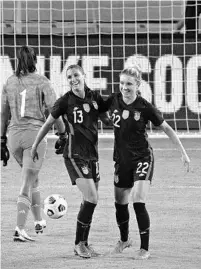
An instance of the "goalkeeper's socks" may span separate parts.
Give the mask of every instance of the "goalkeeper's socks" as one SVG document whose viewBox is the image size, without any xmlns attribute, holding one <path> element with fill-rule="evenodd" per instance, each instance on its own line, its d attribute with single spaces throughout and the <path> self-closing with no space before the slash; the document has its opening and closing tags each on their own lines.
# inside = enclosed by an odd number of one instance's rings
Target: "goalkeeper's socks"
<svg viewBox="0 0 201 269">
<path fill-rule="evenodd" d="M 129 228 L 129 215 L 128 204 L 119 204 L 115 202 L 116 214 L 116 219 L 120 232 L 121 241 L 126 242 L 128 240 Z"/>
<path fill-rule="evenodd" d="M 30 208 L 31 203 L 30 199 L 27 196 L 21 195 L 18 196 L 17 205 L 17 226 L 20 230 L 23 229 L 24 229 L 26 222 L 27 218 Z"/>
<path fill-rule="evenodd" d="M 95 207 L 96 207 L 96 204 L 88 202 L 89 201 L 84 201 L 82 205 L 78 214 L 77 220 L 76 235 L 75 243 L 76 245 L 81 241 L 87 241 L 91 222 Z"/>
<path fill-rule="evenodd" d="M 141 241 L 141 246 L 140 248 L 148 251 L 149 246 L 150 224 L 149 214 L 148 213 L 145 206 L 145 203 L 134 203 L 133 205 L 136 215 L 137 222 L 138 224 Z"/>
<path fill-rule="evenodd" d="M 40 221 L 42 220 L 41 213 L 41 200 L 39 188 L 38 187 L 36 188 L 32 188 L 32 193 L 31 206 L 31 210 L 34 217 L 35 222 L 36 221 Z"/>
</svg>

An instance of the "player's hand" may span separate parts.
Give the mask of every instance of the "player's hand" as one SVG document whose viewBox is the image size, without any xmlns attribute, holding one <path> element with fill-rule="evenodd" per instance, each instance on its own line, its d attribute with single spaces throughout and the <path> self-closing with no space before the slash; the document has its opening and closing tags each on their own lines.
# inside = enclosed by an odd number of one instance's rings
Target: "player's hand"
<svg viewBox="0 0 201 269">
<path fill-rule="evenodd" d="M 33 144 L 31 151 L 31 155 L 33 162 L 34 162 L 39 159 L 39 157 L 37 151 L 37 146 L 36 148 Z"/>
<path fill-rule="evenodd" d="M 58 154 L 63 154 L 64 148 L 66 144 L 67 138 L 67 133 L 63 133 L 61 134 L 57 133 L 55 134 L 59 136 L 59 137 L 57 141 L 55 143 L 55 149 L 56 149 L 55 153 Z"/>
<path fill-rule="evenodd" d="M 182 161 L 184 165 L 186 168 L 187 172 L 189 172 L 190 166 L 190 160 L 187 154 L 185 153 L 186 154 L 182 154 Z"/>
<path fill-rule="evenodd" d="M 10 157 L 9 151 L 6 144 L 7 144 L 7 137 L 5 136 L 1 136 L 1 161 L 3 161 L 3 166 L 7 166 L 7 163 Z"/>
<path fill-rule="evenodd" d="M 99 114 L 99 117 L 102 122 L 107 126 L 111 125 L 112 127 L 113 123 L 112 118 L 110 117 L 108 112 L 103 113 Z"/>
</svg>

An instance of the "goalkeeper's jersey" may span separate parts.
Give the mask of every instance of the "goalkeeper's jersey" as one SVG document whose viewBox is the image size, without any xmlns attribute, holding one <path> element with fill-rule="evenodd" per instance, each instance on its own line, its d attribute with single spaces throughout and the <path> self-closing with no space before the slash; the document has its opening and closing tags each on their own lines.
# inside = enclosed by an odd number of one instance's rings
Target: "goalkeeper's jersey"
<svg viewBox="0 0 201 269">
<path fill-rule="evenodd" d="M 98 160 L 98 119 L 99 113 L 105 112 L 102 108 L 103 100 L 99 93 L 86 88 L 85 91 L 85 98 L 83 99 L 77 96 L 71 91 L 68 92 L 63 96 L 57 100 L 51 111 L 51 115 L 56 119 L 60 116 L 62 116 L 66 125 L 68 136 L 68 140 L 63 154 L 65 158 L 79 158 L 87 160 Z"/>
<path fill-rule="evenodd" d="M 106 109 L 109 109 L 113 120 L 114 132 L 115 139 L 114 140 L 114 153 L 113 157 L 116 162 L 120 163 L 124 163 L 128 165 L 138 160 L 142 157 L 149 155 L 151 148 L 148 141 L 147 130 L 146 132 L 148 122 L 150 121 L 156 126 L 161 125 L 164 120 L 159 111 L 151 104 L 146 100 L 139 95 L 134 102 L 128 105 L 123 101 L 121 93 L 113 93 L 105 102 Z"/>
<path fill-rule="evenodd" d="M 11 117 L 8 129 L 37 129 L 42 126 L 46 119 L 45 114 L 45 110 L 48 109 L 48 110 L 52 107 L 56 100 L 56 94 L 49 81 L 46 77 L 33 73 L 28 74 L 19 78 L 17 76 L 13 75 L 9 77 L 3 89 L 2 94 L 2 105 L 7 107 L 7 111 L 9 111 Z"/>
</svg>

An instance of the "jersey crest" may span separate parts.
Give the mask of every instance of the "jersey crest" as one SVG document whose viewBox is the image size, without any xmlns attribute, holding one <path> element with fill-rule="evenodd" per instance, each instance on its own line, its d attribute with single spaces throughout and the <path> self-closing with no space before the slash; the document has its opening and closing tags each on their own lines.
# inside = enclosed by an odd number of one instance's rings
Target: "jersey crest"
<svg viewBox="0 0 201 269">
<path fill-rule="evenodd" d="M 134 111 L 134 118 L 137 122 L 140 118 L 141 112 L 137 111 Z"/>
<path fill-rule="evenodd" d="M 84 110 L 88 113 L 90 112 L 90 108 L 89 104 L 86 103 L 84 104 L 83 105 Z"/>
<path fill-rule="evenodd" d="M 122 114 L 122 118 L 125 119 L 127 119 L 129 116 L 129 111 L 127 110 L 123 110 Z"/>
<path fill-rule="evenodd" d="M 96 101 L 92 101 L 92 103 L 95 109 L 98 110 L 98 105 Z"/>
<path fill-rule="evenodd" d="M 88 168 L 86 167 L 88 166 L 82 166 L 81 168 L 84 175 L 87 175 L 89 172 Z"/>
</svg>

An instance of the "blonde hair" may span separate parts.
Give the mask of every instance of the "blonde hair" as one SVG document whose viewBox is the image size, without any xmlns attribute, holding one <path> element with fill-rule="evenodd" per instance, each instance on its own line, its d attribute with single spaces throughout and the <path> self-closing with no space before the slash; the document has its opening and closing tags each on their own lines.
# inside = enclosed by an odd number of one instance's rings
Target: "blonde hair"
<svg viewBox="0 0 201 269">
<path fill-rule="evenodd" d="M 134 77 L 136 79 L 138 86 L 139 87 L 141 83 L 142 75 L 141 67 L 140 66 L 136 64 L 137 65 L 131 66 L 126 68 L 121 71 L 120 75 L 124 74 Z"/>
</svg>

